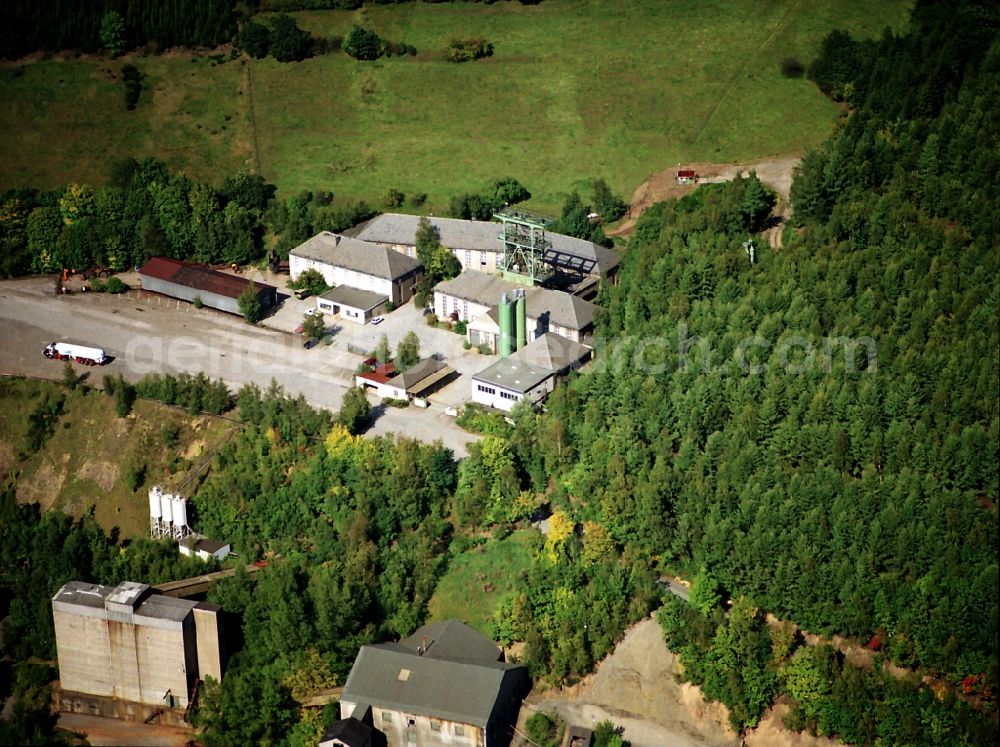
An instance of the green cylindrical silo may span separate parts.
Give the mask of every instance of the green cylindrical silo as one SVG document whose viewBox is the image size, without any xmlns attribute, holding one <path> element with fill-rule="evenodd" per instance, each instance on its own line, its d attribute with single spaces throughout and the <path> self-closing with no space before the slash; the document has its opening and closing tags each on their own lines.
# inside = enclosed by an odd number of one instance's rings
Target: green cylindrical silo
<svg viewBox="0 0 1000 747">
<path fill-rule="evenodd" d="M 513 351 L 514 340 L 513 331 L 513 304 L 509 301 L 505 292 L 501 297 L 499 308 L 500 348 L 500 353 L 501 357 L 509 357 Z"/>
<path fill-rule="evenodd" d="M 527 341 L 526 322 L 526 299 L 524 290 L 519 290 L 515 304 L 516 330 L 516 348 L 519 350 L 525 347 Z"/>
</svg>

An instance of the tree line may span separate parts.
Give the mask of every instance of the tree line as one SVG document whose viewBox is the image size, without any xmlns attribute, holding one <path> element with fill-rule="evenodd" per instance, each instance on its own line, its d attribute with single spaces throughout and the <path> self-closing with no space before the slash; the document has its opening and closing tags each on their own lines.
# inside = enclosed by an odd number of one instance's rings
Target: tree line
<svg viewBox="0 0 1000 747">
<path fill-rule="evenodd" d="M 0 199 L 0 275 L 11 277 L 32 273 L 46 273 L 68 268 L 82 270 L 99 265 L 117 271 L 140 265 L 154 255 L 207 263 L 244 264 L 263 257 L 265 237 L 277 234 L 274 251 L 284 259 L 293 247 L 321 230 L 341 231 L 376 214 L 364 202 L 333 204 L 331 195 L 323 192 L 303 192 L 276 201 L 275 188 L 259 175 L 243 172 L 226 178 L 218 188 L 170 171 L 162 161 L 148 157 L 139 161 L 129 158 L 111 166 L 109 184 L 98 188 L 76 183 L 51 191 L 26 188 L 8 190 Z"/>
<path fill-rule="evenodd" d="M 122 45 L 127 49 L 154 43 L 160 50 L 176 46 L 197 47 L 213 47 L 230 41 L 236 32 L 237 17 L 233 0 L 102 0 L 98 2 L 77 2 L 73 0 L 12 0 L 3 8 L 4 23 L 0 29 L 0 57 L 15 59 L 39 50 L 54 51 L 71 49 L 91 53 L 107 46 L 101 34 L 107 14 L 113 14 L 121 19 Z"/>
</svg>

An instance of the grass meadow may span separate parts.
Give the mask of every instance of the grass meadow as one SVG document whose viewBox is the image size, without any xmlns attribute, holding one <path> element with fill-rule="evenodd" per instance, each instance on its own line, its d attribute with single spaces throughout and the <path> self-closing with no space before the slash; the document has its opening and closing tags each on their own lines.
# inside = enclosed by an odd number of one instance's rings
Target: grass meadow
<svg viewBox="0 0 1000 747">
<path fill-rule="evenodd" d="M 429 620 L 459 619 L 487 636 L 491 636 L 490 623 L 494 612 L 501 599 L 516 590 L 519 574 L 530 566 L 532 536 L 537 534 L 537 529 L 517 530 L 502 540 L 489 540 L 484 544 L 473 547 L 453 558 L 446 573 L 440 580 L 428 604 Z"/>
<path fill-rule="evenodd" d="M 320 35 L 342 35 L 359 19 L 389 40 L 415 45 L 419 54 L 364 63 L 339 53 L 290 64 L 235 60 L 213 65 L 208 57 L 179 53 L 133 60 L 146 77 L 142 99 L 136 112 L 125 112 L 121 84 L 106 72 L 121 64 L 104 60 L 48 61 L 0 67 L 0 129 L 0 189 L 23 184 L 52 187 L 70 180 L 100 182 L 109 159 L 124 155 L 155 155 L 199 178 L 218 184 L 225 175 L 255 161 L 253 123 L 262 173 L 284 193 L 322 188 L 346 198 L 375 202 L 390 187 L 429 194 L 428 209 L 442 210 L 454 193 L 478 189 L 496 176 L 515 175 L 533 192 L 532 207 L 553 212 L 571 190 L 585 188 L 593 177 L 604 176 L 615 189 L 627 195 L 650 174 L 684 161 L 732 161 L 799 152 L 825 139 L 839 112 L 807 79 L 783 79 L 778 62 L 789 55 L 808 63 L 824 35 L 837 26 L 867 37 L 905 28 L 910 4 L 902 1 L 820 0 L 547 0 L 533 7 L 513 2 L 379 5 L 355 12 L 331 11 L 296 13 L 302 27 Z M 493 58 L 460 65 L 445 62 L 442 52 L 450 38 L 484 36 L 496 46 Z"/>
</svg>

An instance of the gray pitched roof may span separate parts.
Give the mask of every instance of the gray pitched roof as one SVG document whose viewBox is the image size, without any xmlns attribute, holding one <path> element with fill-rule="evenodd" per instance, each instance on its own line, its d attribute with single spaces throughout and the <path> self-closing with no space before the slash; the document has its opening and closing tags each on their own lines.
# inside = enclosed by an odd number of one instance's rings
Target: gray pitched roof
<svg viewBox="0 0 1000 747">
<path fill-rule="evenodd" d="M 588 274 L 604 274 L 615 268 L 619 262 L 618 253 L 589 241 L 547 231 L 546 236 L 551 245 L 544 258 L 555 266 L 579 271 Z M 450 249 L 502 252 L 501 225 L 496 222 L 433 217 L 429 217 L 430 222 L 438 231 L 440 244 Z M 416 216 L 391 213 L 385 213 L 345 231 L 345 235 L 372 242 L 413 246 L 416 241 L 416 234 L 420 218 Z"/>
<path fill-rule="evenodd" d="M 499 651 L 493 643 L 457 621 L 425 625 L 404 641 L 361 647 L 341 696 L 341 701 L 356 702 L 363 701 L 374 706 L 485 727 L 494 708 L 504 677 L 519 666 L 498 661 Z M 427 643 L 426 652 L 421 656 L 417 650 L 425 638 Z"/>
<path fill-rule="evenodd" d="M 484 273 L 472 270 L 466 270 L 456 277 L 449 280 L 440 281 L 434 288 L 435 292 L 439 291 L 448 295 L 480 304 L 486 306 L 494 306 L 498 305 L 502 293 L 512 294 L 514 290 L 524 287 L 504 279 L 498 275 Z"/>
<path fill-rule="evenodd" d="M 548 322 L 574 330 L 583 330 L 593 324 L 596 306 L 588 301 L 568 293 L 556 290 L 541 288 L 535 288 L 527 290 L 526 307 L 526 314 L 533 318 L 541 318 L 548 313 Z"/>
<path fill-rule="evenodd" d="M 552 324 L 575 330 L 583 330 L 593 324 L 596 308 L 594 304 L 571 294 L 556 290 L 535 287 L 526 289 L 526 315 L 535 319 L 543 318 Z M 455 278 L 437 283 L 435 291 L 482 305 L 497 306 L 502 293 L 512 294 L 514 290 L 524 287 L 508 281 L 497 275 L 467 270 Z"/>
<path fill-rule="evenodd" d="M 569 339 L 548 331 L 514 353 L 510 357 L 529 365 L 544 368 L 556 373 L 560 373 L 569 367 L 574 367 L 588 359 L 591 353 L 590 349 Z"/>
<path fill-rule="evenodd" d="M 371 243 L 342 235 L 324 231 L 304 242 L 290 252 L 290 254 L 326 263 L 373 276 L 394 281 L 423 266 L 420 262 L 399 252 Z"/>
<path fill-rule="evenodd" d="M 405 390 L 409 390 L 424 380 L 444 369 L 449 368 L 444 362 L 433 358 L 427 358 L 415 364 L 393 379 L 393 383 L 398 385 Z"/>
<path fill-rule="evenodd" d="M 362 289 L 358 289 L 342 285 L 328 290 L 320 295 L 320 298 L 327 300 L 337 305 L 341 305 L 368 311 L 388 300 L 386 295 Z"/>
<path fill-rule="evenodd" d="M 500 359 L 482 371 L 473 376 L 474 380 L 504 388 L 506 390 L 524 394 L 532 390 L 545 381 L 555 375 L 554 371 L 544 366 L 533 365 L 512 356 Z"/>
</svg>

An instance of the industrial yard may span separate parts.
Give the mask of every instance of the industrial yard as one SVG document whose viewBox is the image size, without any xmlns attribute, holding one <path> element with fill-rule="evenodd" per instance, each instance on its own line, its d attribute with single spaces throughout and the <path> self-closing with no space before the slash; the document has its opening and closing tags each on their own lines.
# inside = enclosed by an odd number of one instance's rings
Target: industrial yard
<svg viewBox="0 0 1000 747">
<path fill-rule="evenodd" d="M 291 298 L 260 326 L 250 326 L 237 317 L 137 290 L 119 296 L 84 294 L 54 297 L 51 278 L 32 278 L 0 282 L 0 315 L 11 352 L 0 363 L 0 373 L 58 379 L 61 373 L 60 365 L 43 357 L 42 351 L 52 340 L 71 339 L 99 343 L 113 360 L 99 369 L 82 369 L 96 385 L 102 375 L 120 373 L 132 381 L 150 372 L 199 372 L 224 380 L 232 391 L 251 381 L 265 388 L 273 378 L 291 394 L 303 394 L 312 405 L 337 410 L 344 391 L 353 384 L 354 371 L 363 358 L 347 350 L 349 345 L 371 351 L 384 333 L 393 347 L 411 328 L 420 335 L 424 353 L 441 352 L 464 379 L 453 382 L 431 397 L 431 408 L 378 408 L 370 433 L 403 433 L 429 442 L 440 440 L 458 455 L 466 454 L 466 444 L 478 437 L 459 428 L 443 410 L 468 399 L 469 377 L 483 366 L 483 357 L 476 352 L 463 350 L 461 337 L 445 330 L 427 328 L 419 311 L 409 304 L 389 314 L 381 326 L 340 325 L 332 345 L 305 351 L 302 338 L 291 333 L 306 309 L 315 305 L 313 300 L 299 301 Z"/>
</svg>

